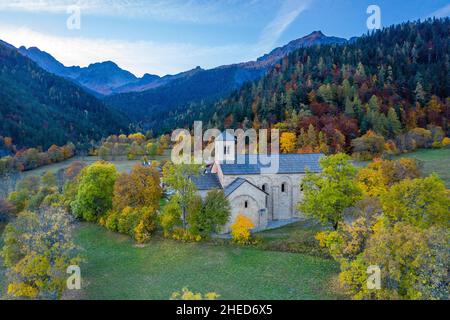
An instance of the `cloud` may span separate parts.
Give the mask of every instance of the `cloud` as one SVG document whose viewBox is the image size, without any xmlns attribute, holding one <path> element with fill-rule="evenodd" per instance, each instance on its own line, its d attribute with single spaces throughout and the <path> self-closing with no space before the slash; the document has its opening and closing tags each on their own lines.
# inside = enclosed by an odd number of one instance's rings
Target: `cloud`
<svg viewBox="0 0 450 320">
<path fill-rule="evenodd" d="M 427 16 L 427 18 L 435 17 L 436 18 L 441 18 L 446 17 L 450 15 L 450 4 L 447 5 L 439 9 Z"/>
<path fill-rule="evenodd" d="M 225 44 L 213 46 L 179 42 L 173 43 L 149 41 L 133 41 L 113 39 L 109 37 L 101 38 L 59 36 L 37 31 L 24 26 L 0 25 L 0 38 L 16 46 L 34 46 L 53 55 L 57 60 L 68 66 L 76 65 L 86 66 L 91 63 L 109 60 L 116 62 L 119 66 L 140 76 L 144 73 L 149 73 L 161 75 L 172 74 L 191 69 L 200 64 L 202 68 L 212 68 L 217 66 L 252 60 L 272 49 L 281 35 L 310 4 L 312 0 L 279 0 L 275 1 L 259 0 L 223 0 L 219 1 L 205 0 L 98 0 L 26 0 L 14 0 L 4 1 L 0 0 L 0 10 L 7 10 L 66 14 L 67 6 L 76 3 L 80 6 L 82 14 L 125 16 L 131 17 L 137 15 L 160 20 L 183 21 L 198 23 L 216 23 L 241 19 L 245 16 L 252 17 L 259 13 L 275 10 L 275 17 L 264 27 L 258 40 L 254 42 Z"/>
<path fill-rule="evenodd" d="M 58 60 L 67 66 L 77 65 L 86 66 L 91 63 L 109 60 L 113 61 L 121 67 L 139 76 L 148 73 L 163 75 L 176 73 L 194 68 L 200 63 L 203 68 L 212 68 L 218 65 L 234 63 L 246 58 L 242 55 L 252 50 L 251 45 L 239 44 L 216 46 L 201 46 L 188 43 L 163 43 L 147 41 L 127 41 L 95 38 L 77 37 L 61 37 L 38 32 L 25 27 L 18 27 L 0 24 L 0 39 L 18 47 L 23 45 L 27 47 L 35 46 L 44 51 L 48 52 Z"/>
<path fill-rule="evenodd" d="M 58 14 L 65 14 L 68 7 L 74 4 L 78 6 L 83 14 L 93 15 L 122 16 L 133 18 L 139 17 L 143 17 L 161 21 L 174 21 L 206 24 L 211 23 L 219 23 L 232 22 L 242 18 L 246 13 L 245 8 L 251 8 L 256 9 L 258 5 L 264 3 L 264 0 L 239 1 L 237 0 L 223 0 L 219 2 L 208 0 L 98 0 L 6 0 L 0 3 L 0 10 L 4 10 L 32 12 L 44 12 Z"/>
<path fill-rule="evenodd" d="M 275 17 L 264 29 L 261 35 L 258 47 L 262 52 L 268 51 L 274 47 L 277 41 L 283 33 L 296 19 L 302 12 L 309 8 L 312 0 L 286 0 L 282 5 Z"/>
</svg>

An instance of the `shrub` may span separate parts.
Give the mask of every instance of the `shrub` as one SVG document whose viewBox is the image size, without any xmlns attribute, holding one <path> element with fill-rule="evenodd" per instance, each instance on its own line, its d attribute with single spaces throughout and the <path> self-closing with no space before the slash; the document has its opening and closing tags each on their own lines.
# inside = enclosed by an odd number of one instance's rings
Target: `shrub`
<svg viewBox="0 0 450 320">
<path fill-rule="evenodd" d="M 442 148 L 442 143 L 438 141 L 434 141 L 432 144 L 432 148 L 434 149 L 438 149 Z"/>
<path fill-rule="evenodd" d="M 244 245 L 252 243 L 251 242 L 251 231 L 254 227 L 254 225 L 250 219 L 246 216 L 242 214 L 239 214 L 236 219 L 234 224 L 231 227 L 231 233 L 233 241 L 236 243 Z"/>
<path fill-rule="evenodd" d="M 151 207 L 142 207 L 138 208 L 126 207 L 120 212 L 113 210 L 109 211 L 106 217 L 102 217 L 99 222 L 111 231 L 116 231 L 120 233 L 126 234 L 134 238 L 139 243 L 147 242 L 156 228 L 156 210 Z"/>
<path fill-rule="evenodd" d="M 171 238 L 178 241 L 189 242 L 197 242 L 201 240 L 202 238 L 200 235 L 194 234 L 189 231 L 190 230 L 185 230 L 181 228 L 177 228 L 172 232 L 171 237 Z"/>
<path fill-rule="evenodd" d="M 138 243 L 142 243 L 147 242 L 150 238 L 152 234 L 156 229 L 156 212 L 153 208 L 149 207 L 143 207 L 138 210 L 140 218 L 139 222 L 137 224 L 134 228 L 133 233 L 134 231 L 134 238 Z"/>
<path fill-rule="evenodd" d="M 117 211 L 111 210 L 113 211 L 109 211 L 107 216 L 104 222 L 104 226 L 109 230 L 114 231 L 118 231 L 118 220 L 119 214 Z M 102 221 L 99 222 L 103 225 Z"/>
<path fill-rule="evenodd" d="M 450 139 L 449 137 L 445 137 L 442 141 L 442 146 L 446 148 L 450 147 Z"/>
<path fill-rule="evenodd" d="M 181 292 L 173 292 L 171 296 L 171 300 L 215 300 L 220 297 L 220 295 L 214 292 L 210 292 L 206 293 L 203 295 L 200 293 L 195 293 L 191 291 L 186 287 L 184 288 L 183 288 Z"/>
</svg>

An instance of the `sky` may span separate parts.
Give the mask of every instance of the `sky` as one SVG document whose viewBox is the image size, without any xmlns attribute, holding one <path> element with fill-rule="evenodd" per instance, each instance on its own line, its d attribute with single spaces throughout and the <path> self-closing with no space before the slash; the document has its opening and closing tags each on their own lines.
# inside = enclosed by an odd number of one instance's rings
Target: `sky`
<svg viewBox="0 0 450 320">
<path fill-rule="evenodd" d="M 35 46 L 49 53 L 67 66 L 78 65 L 83 67 L 96 62 L 113 61 L 121 67 L 139 76 L 147 73 L 161 75 L 174 74 L 200 66 L 207 69 L 222 65 L 253 60 L 277 47 L 320 29 L 326 35 L 348 38 L 368 33 L 367 20 L 371 14 L 366 12 L 369 5 L 377 5 L 380 9 L 381 27 L 398 23 L 432 17 L 445 17 L 450 15 L 450 4 L 448 0 L 239 0 L 43 0 L 0 0 L 0 39 L 18 47 L 23 45 L 27 47 Z"/>
</svg>

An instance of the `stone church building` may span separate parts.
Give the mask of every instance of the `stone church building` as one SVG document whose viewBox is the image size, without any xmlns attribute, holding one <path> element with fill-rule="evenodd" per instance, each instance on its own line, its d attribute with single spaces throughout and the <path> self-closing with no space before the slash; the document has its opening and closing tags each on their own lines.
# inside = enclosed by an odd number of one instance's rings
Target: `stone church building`
<svg viewBox="0 0 450 320">
<path fill-rule="evenodd" d="M 238 214 L 244 214 L 252 220 L 256 230 L 264 230 L 273 221 L 291 220 L 295 218 L 301 218 L 301 213 L 295 209 L 302 196 L 299 184 L 305 175 L 307 169 L 312 172 L 320 172 L 319 160 L 324 154 L 279 154 L 277 170 L 268 174 L 258 159 L 258 155 L 235 155 L 235 137 L 224 133 L 215 141 L 215 160 L 203 173 L 193 179 L 201 196 L 205 197 L 208 191 L 215 189 L 223 190 L 230 203 L 231 211 L 230 219 L 223 229 L 223 233 L 228 233 Z"/>
</svg>

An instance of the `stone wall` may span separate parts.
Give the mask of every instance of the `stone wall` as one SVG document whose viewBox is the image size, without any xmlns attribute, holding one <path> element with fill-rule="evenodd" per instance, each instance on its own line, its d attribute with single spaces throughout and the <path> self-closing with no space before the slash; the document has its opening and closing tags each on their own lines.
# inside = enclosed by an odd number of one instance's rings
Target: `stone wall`
<svg viewBox="0 0 450 320">
<path fill-rule="evenodd" d="M 256 229 L 261 230 L 266 228 L 268 220 L 267 210 L 265 206 L 266 198 L 266 194 L 257 189 L 249 183 L 245 183 L 228 196 L 231 208 L 231 214 L 228 222 L 223 229 L 223 233 L 226 233 L 230 232 L 230 227 L 235 221 L 238 214 L 243 214 L 251 219 Z M 245 207 L 246 203 L 248 207 Z"/>
<path fill-rule="evenodd" d="M 221 178 L 225 187 L 237 178 L 244 178 L 258 187 L 262 189 L 265 185 L 266 191 L 269 195 L 267 199 L 267 203 L 263 203 L 267 208 L 268 220 L 277 220 L 290 219 L 296 217 L 302 217 L 302 214 L 296 210 L 297 203 L 301 200 L 300 184 L 305 175 L 303 174 L 292 174 L 288 175 L 282 174 L 265 174 L 261 175 L 226 175 Z M 282 190 L 284 185 L 284 193 Z"/>
</svg>

